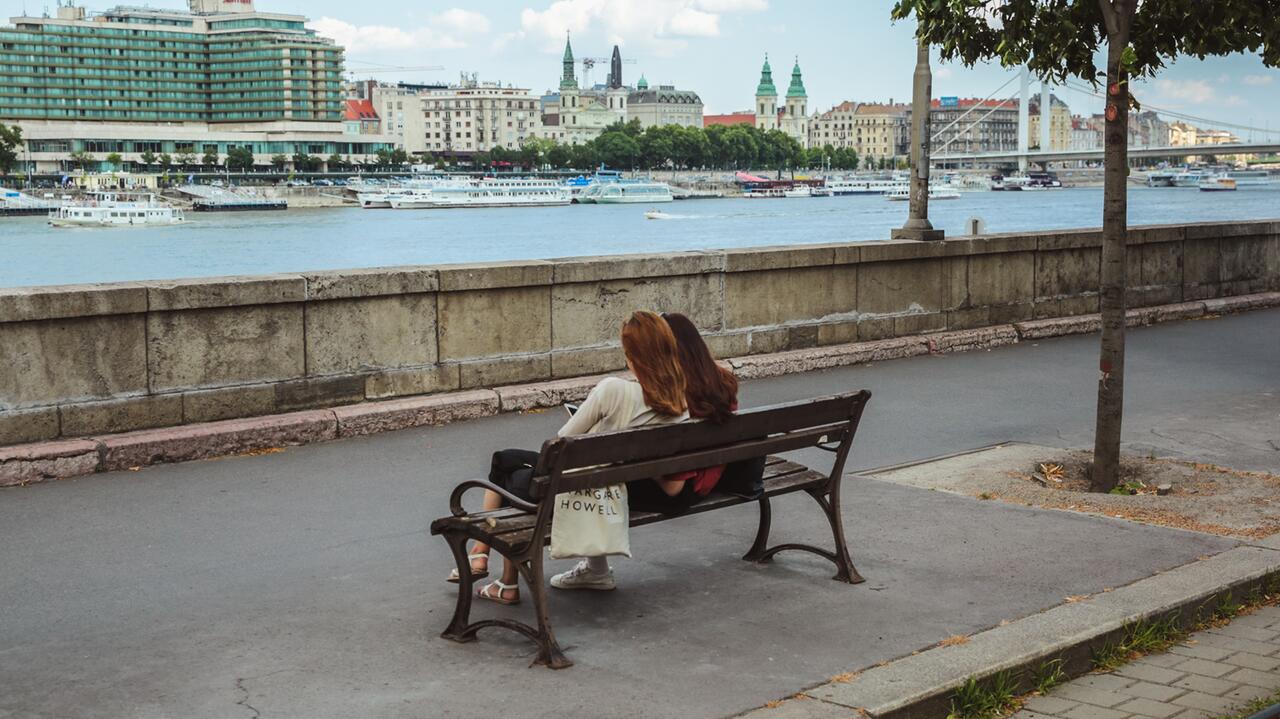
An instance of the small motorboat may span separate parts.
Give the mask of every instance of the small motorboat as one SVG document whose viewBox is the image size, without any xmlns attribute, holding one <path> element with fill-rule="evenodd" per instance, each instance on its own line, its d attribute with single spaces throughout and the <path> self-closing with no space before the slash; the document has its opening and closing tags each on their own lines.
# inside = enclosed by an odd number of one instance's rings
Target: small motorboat
<svg viewBox="0 0 1280 719">
<path fill-rule="evenodd" d="M 658 210 L 649 210 L 644 213 L 644 218 L 652 220 L 665 220 L 671 219 L 675 218 L 671 215 Z"/>
</svg>

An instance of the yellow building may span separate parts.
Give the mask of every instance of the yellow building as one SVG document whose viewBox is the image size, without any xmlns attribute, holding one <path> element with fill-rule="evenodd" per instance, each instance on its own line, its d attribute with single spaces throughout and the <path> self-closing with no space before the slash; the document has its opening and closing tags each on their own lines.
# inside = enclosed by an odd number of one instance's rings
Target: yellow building
<svg viewBox="0 0 1280 719">
<path fill-rule="evenodd" d="M 1062 151 L 1071 148 L 1073 123 L 1069 107 L 1055 96 L 1051 98 L 1049 118 L 1050 124 L 1050 151 Z M 1039 104 L 1035 102 L 1030 104 L 1029 123 L 1029 144 L 1031 149 L 1040 149 L 1041 139 L 1041 116 Z"/>
<path fill-rule="evenodd" d="M 836 148 L 851 148 L 861 157 L 888 158 L 903 158 L 909 154 L 910 119 L 909 106 L 902 104 L 855 103 L 846 101 L 826 112 L 819 114 L 812 118 L 809 128 L 809 147 L 822 147 L 829 144 Z"/>
</svg>

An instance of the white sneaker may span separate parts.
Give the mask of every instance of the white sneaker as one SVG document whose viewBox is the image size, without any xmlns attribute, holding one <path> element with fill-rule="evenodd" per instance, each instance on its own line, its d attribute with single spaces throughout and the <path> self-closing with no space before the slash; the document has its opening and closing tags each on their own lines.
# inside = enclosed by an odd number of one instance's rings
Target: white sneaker
<svg viewBox="0 0 1280 719">
<path fill-rule="evenodd" d="M 581 560 L 576 566 L 565 572 L 553 576 L 550 581 L 552 587 L 562 589 L 614 590 L 616 586 L 612 569 L 602 575 L 591 571 L 586 560 Z"/>
</svg>

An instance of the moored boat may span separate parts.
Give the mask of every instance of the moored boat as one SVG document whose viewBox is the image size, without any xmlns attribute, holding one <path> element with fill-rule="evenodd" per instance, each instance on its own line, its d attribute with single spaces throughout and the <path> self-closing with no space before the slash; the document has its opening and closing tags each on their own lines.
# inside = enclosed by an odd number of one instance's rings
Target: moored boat
<svg viewBox="0 0 1280 719">
<path fill-rule="evenodd" d="M 159 202 L 152 193 L 94 193 L 89 199 L 66 204 L 49 213 L 49 224 L 54 227 L 109 227 L 132 226 L 164 226 L 180 224 L 186 221 L 182 210 Z"/>
<path fill-rule="evenodd" d="M 1226 191 L 1233 191 L 1237 190 L 1237 181 L 1229 177 L 1220 175 L 1216 176 L 1206 177 L 1199 182 L 1199 189 L 1202 191 L 1209 191 L 1213 192 Z"/>
<path fill-rule="evenodd" d="M 388 201 L 393 209 L 425 209 L 546 206 L 565 205 L 570 203 L 570 192 L 555 181 L 527 179 L 486 179 L 461 183 L 443 184 L 428 190 L 420 190 L 410 193 L 389 196 Z"/>
</svg>

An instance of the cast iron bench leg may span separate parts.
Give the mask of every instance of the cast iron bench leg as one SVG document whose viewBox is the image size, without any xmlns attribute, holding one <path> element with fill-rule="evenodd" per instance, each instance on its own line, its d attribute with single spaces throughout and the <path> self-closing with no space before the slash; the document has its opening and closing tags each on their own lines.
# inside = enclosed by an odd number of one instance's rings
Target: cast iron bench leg
<svg viewBox="0 0 1280 719">
<path fill-rule="evenodd" d="M 562 669 L 572 666 L 573 662 L 563 653 L 553 633 L 549 617 L 543 552 L 540 543 L 531 550 L 533 555 L 527 565 L 522 563 L 521 569 L 527 572 L 527 582 L 533 595 L 538 622 L 538 634 L 536 641 L 539 647 L 539 653 L 534 663 L 544 665 L 552 669 Z"/>
<path fill-rule="evenodd" d="M 752 546 L 742 558 L 747 561 L 758 562 L 766 561 L 763 557 L 766 551 L 771 525 L 771 510 L 770 501 L 767 496 L 762 496 L 759 500 L 759 510 L 760 514 L 757 534 Z"/>
<path fill-rule="evenodd" d="M 469 624 L 469 616 L 473 598 L 473 586 L 471 564 L 466 552 L 467 536 L 460 533 L 446 533 L 445 538 L 455 559 L 459 576 L 458 597 L 453 618 L 441 637 L 458 642 L 469 642 L 475 640 L 475 631 L 467 631 Z"/>
</svg>

